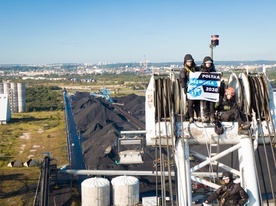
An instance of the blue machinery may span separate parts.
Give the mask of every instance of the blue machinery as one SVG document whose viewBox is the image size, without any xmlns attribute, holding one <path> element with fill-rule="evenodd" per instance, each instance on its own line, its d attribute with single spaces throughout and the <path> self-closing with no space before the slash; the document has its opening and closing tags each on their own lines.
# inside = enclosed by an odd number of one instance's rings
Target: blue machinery
<svg viewBox="0 0 276 206">
<path fill-rule="evenodd" d="M 90 95 L 92 96 L 105 98 L 107 100 L 111 103 L 115 103 L 114 102 L 110 96 L 109 97 L 109 93 L 107 89 L 106 88 L 104 89 L 99 90 L 99 92 L 95 93 L 91 92 Z"/>
</svg>

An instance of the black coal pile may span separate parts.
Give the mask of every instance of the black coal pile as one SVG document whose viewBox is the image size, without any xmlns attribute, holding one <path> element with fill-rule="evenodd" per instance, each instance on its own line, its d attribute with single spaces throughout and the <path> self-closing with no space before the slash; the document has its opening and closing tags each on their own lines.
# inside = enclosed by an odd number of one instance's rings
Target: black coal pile
<svg viewBox="0 0 276 206">
<path fill-rule="evenodd" d="M 134 94 L 130 94 L 130 95 L 123 97 L 115 99 L 117 100 L 115 101 L 124 105 L 122 107 L 131 114 L 141 121 L 145 123 L 145 97 L 143 96 L 138 96 Z"/>
<path fill-rule="evenodd" d="M 72 99 L 71 103 L 74 115 L 74 119 L 78 130 L 83 138 L 82 146 L 86 165 L 88 169 L 109 170 L 142 170 L 151 171 L 156 169 L 153 167 L 154 153 L 155 149 L 152 147 L 144 147 L 143 164 L 137 164 L 123 165 L 119 164 L 119 158 L 117 148 L 117 141 L 120 136 L 120 131 L 136 131 L 137 129 L 133 127 L 125 116 L 115 109 L 113 104 L 106 100 L 100 97 L 95 97 L 91 96 L 86 93 L 77 93 L 70 99 Z M 145 123 L 145 97 L 132 94 L 124 97 L 113 99 L 115 103 L 137 119 Z M 153 189 L 155 187 L 155 183 L 150 183 L 149 178 L 146 181 L 148 186 L 143 185 L 142 192 L 149 189 L 148 185 L 152 185 Z"/>
</svg>

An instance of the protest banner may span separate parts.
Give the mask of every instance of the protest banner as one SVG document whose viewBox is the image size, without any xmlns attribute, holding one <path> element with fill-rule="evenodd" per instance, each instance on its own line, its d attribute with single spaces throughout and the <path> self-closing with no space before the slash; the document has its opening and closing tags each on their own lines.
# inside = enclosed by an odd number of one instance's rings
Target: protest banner
<svg viewBox="0 0 276 206">
<path fill-rule="evenodd" d="M 214 102 L 218 102 L 219 100 L 219 91 L 221 80 L 221 73 L 219 72 L 209 72 L 211 73 L 205 72 L 190 72 L 189 74 L 189 78 L 187 94 L 187 98 L 193 100 L 205 100 Z"/>
</svg>

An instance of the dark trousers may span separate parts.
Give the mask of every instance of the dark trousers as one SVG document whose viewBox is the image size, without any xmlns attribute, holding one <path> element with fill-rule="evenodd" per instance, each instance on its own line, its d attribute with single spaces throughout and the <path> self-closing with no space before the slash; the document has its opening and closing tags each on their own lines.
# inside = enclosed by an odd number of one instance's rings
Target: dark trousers
<svg viewBox="0 0 276 206">
<path fill-rule="evenodd" d="M 204 117 L 214 117 L 215 112 L 215 108 L 214 105 L 215 107 L 215 102 L 207 101 L 203 101 L 203 109 Z"/>
<path fill-rule="evenodd" d="M 201 116 L 200 113 L 200 101 L 198 100 L 188 100 L 188 113 L 190 118 L 193 118 L 194 116 L 194 111 L 195 111 L 197 118 Z"/>
<path fill-rule="evenodd" d="M 237 121 L 239 126 L 241 125 L 243 121 L 241 117 L 240 111 L 237 109 L 230 109 L 230 110 L 222 112 L 221 117 L 220 115 L 220 120 L 223 121 Z"/>
</svg>

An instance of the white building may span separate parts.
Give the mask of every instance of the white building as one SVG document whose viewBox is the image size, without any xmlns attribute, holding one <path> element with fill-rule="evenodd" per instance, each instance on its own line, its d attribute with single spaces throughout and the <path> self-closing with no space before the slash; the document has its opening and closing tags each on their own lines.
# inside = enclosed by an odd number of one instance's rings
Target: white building
<svg viewBox="0 0 276 206">
<path fill-rule="evenodd" d="M 10 104 L 10 108 L 12 113 L 25 112 L 26 110 L 26 88 L 25 83 L 21 83 L 5 82 L 0 82 L 0 94 L 4 94 L 8 95 L 9 102 Z"/>
<path fill-rule="evenodd" d="M 6 124 L 11 118 L 11 110 L 9 100 L 8 94 L 0 94 L 0 103 L 1 107 L 0 112 L 0 124 Z"/>
</svg>

